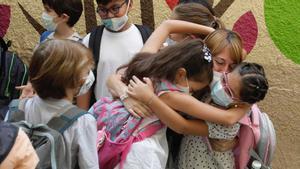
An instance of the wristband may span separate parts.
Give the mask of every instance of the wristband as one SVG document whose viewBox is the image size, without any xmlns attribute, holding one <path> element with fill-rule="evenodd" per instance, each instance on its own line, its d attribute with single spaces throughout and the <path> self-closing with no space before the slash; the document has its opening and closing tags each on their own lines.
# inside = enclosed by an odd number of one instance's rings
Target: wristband
<svg viewBox="0 0 300 169">
<path fill-rule="evenodd" d="M 129 97 L 126 91 L 125 93 L 120 96 L 120 99 L 122 102 Z"/>
</svg>

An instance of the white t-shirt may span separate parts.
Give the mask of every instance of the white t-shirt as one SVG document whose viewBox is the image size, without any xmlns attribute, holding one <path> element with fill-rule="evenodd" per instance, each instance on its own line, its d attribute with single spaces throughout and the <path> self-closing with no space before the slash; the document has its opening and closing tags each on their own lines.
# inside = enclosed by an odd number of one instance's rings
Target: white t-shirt
<svg viewBox="0 0 300 169">
<path fill-rule="evenodd" d="M 77 119 L 68 129 L 64 131 L 63 135 L 65 140 L 66 146 L 66 150 L 65 150 L 67 154 L 65 159 L 61 159 L 67 161 L 67 163 L 71 165 L 71 168 L 75 168 L 77 161 L 79 166 L 82 169 L 99 169 L 97 148 L 96 146 L 97 132 L 96 119 L 89 114 L 85 114 Z M 72 103 L 66 100 L 62 99 L 48 99 L 44 100 L 37 96 L 28 99 L 23 107 L 19 108 L 25 112 L 25 119 L 26 121 L 35 125 L 38 124 L 47 124 L 51 119 L 60 115 L 63 113 L 63 109 L 72 106 Z"/>
<path fill-rule="evenodd" d="M 133 23 L 128 29 L 123 32 L 114 33 L 116 32 L 110 32 L 106 29 L 104 29 L 101 42 L 100 52 L 100 56 L 99 61 L 97 67 L 97 73 L 95 90 L 94 91 L 97 100 L 101 97 L 111 96 L 106 85 L 106 81 L 108 77 L 112 74 L 116 72 L 117 68 L 123 65 L 128 63 L 134 55 L 140 51 L 143 45 L 142 37 L 137 27 Z M 83 44 L 88 47 L 90 37 L 89 33 L 83 40 Z"/>
</svg>

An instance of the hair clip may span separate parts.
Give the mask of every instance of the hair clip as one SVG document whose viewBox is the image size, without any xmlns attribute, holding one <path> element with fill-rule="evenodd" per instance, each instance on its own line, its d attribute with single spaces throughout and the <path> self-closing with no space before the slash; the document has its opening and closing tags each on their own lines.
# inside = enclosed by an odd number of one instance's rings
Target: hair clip
<svg viewBox="0 0 300 169">
<path fill-rule="evenodd" d="M 256 86 L 256 89 L 259 89 L 259 86 Z"/>
<path fill-rule="evenodd" d="M 208 61 L 210 63 L 212 59 L 212 56 L 210 51 L 208 47 L 204 44 L 203 47 L 202 52 L 203 50 L 204 55 L 204 59 Z"/>
</svg>

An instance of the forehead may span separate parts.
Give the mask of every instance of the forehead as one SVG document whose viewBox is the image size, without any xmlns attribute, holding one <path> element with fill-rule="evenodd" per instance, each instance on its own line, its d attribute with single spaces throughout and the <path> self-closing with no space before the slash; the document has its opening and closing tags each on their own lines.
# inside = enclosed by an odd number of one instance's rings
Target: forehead
<svg viewBox="0 0 300 169">
<path fill-rule="evenodd" d="M 233 71 L 230 73 L 228 73 L 228 84 L 229 86 L 232 90 L 235 96 L 239 96 L 241 87 L 241 77 L 239 73 L 237 72 L 239 71 Z"/>
<path fill-rule="evenodd" d="M 117 5 L 119 5 L 126 1 L 127 0 L 111 0 L 110 2 L 105 5 L 104 5 L 100 3 L 97 5 L 109 8 L 110 7 Z"/>
<path fill-rule="evenodd" d="M 225 61 L 227 62 L 225 63 L 232 64 L 236 62 L 232 59 L 231 54 L 229 47 L 226 47 L 222 49 L 221 52 L 220 52 L 214 56 L 214 59 Z"/>
</svg>

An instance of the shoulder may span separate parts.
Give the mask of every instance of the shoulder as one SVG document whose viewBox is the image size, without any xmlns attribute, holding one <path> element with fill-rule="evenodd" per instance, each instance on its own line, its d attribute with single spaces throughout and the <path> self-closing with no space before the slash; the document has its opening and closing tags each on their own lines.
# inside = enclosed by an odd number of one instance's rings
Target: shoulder
<svg viewBox="0 0 300 169">
<path fill-rule="evenodd" d="M 82 43 L 83 44 L 87 47 L 89 46 L 89 42 L 91 34 L 90 32 L 89 34 L 88 34 L 83 38 Z"/>
</svg>

